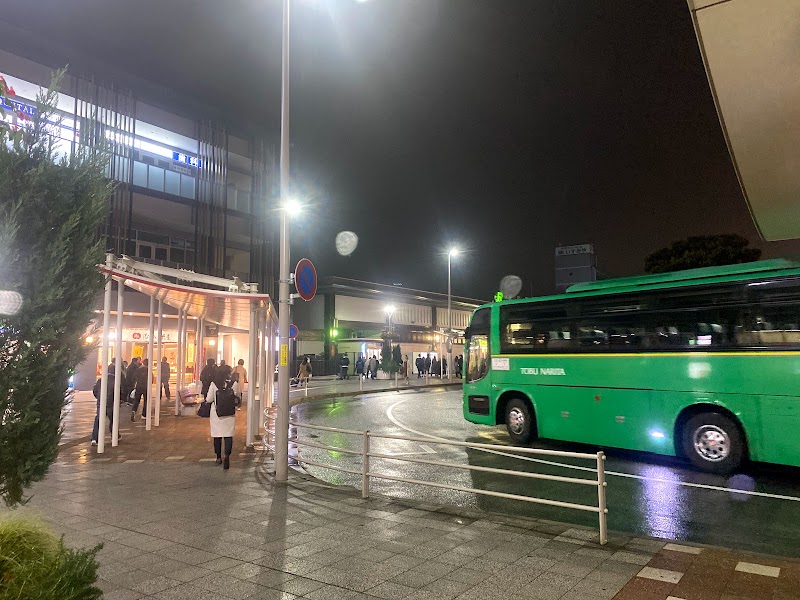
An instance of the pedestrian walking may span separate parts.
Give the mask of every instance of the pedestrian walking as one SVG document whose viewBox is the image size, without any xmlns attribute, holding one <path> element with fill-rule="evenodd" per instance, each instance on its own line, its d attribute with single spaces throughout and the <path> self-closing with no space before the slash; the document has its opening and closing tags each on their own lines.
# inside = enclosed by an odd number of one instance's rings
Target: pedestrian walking
<svg viewBox="0 0 800 600">
<path fill-rule="evenodd" d="M 232 378 L 234 381 L 238 381 L 240 388 L 247 382 L 247 371 L 244 366 L 244 360 L 239 358 L 237 366 L 233 368 L 232 374 Z"/>
<path fill-rule="evenodd" d="M 349 379 L 349 363 L 350 365 L 349 357 L 345 354 L 343 354 L 341 360 L 340 367 L 341 375 L 341 379 L 344 380 Z"/>
<path fill-rule="evenodd" d="M 377 356 L 373 355 L 370 360 L 369 363 L 370 370 L 371 372 L 371 376 L 373 380 L 376 379 L 377 375 L 378 362 L 376 357 Z"/>
<path fill-rule="evenodd" d="M 148 360 L 144 359 L 139 367 L 134 374 L 135 390 L 130 420 L 135 422 L 136 414 L 141 400 L 142 402 L 142 417 L 146 417 L 147 403 L 149 392 L 149 385 L 151 375 Z"/>
<path fill-rule="evenodd" d="M 431 363 L 431 376 L 436 376 L 440 375 L 440 363 L 437 357 L 435 356 L 434 356 Z"/>
<path fill-rule="evenodd" d="M 210 382 L 205 401 L 211 403 L 210 412 L 210 434 L 213 439 L 213 445 L 216 456 L 216 464 L 223 464 L 223 469 L 228 471 L 230 464 L 230 456 L 232 452 L 232 444 L 235 427 L 236 406 L 240 397 L 238 386 L 238 382 L 231 379 L 232 371 L 229 365 L 224 365 L 214 370 L 214 379 Z M 223 440 L 224 442 L 224 459 L 223 456 Z"/>
<path fill-rule="evenodd" d="M 446 358 L 444 356 L 441 361 L 441 374 L 443 378 L 447 376 L 447 367 L 448 367 Z"/>
<path fill-rule="evenodd" d="M 405 355 L 402 362 L 401 367 L 401 375 L 405 380 L 406 384 L 410 383 L 409 382 L 409 371 L 410 367 L 409 356 Z"/>
<path fill-rule="evenodd" d="M 454 359 L 456 372 L 456 377 L 460 379 L 462 378 L 463 368 L 463 355 L 459 355 Z"/>
<path fill-rule="evenodd" d="M 162 390 L 159 391 L 159 399 L 161 399 L 162 395 L 166 395 L 167 399 L 171 401 L 171 396 L 169 382 L 171 374 L 171 368 L 166 356 L 163 356 L 160 364 L 161 380 Z"/>
<path fill-rule="evenodd" d="M 431 368 L 432 362 L 430 354 L 427 354 L 424 363 L 424 373 L 427 374 L 431 374 Z"/>
<path fill-rule="evenodd" d="M 210 386 L 216 377 L 216 371 L 217 369 L 215 359 L 209 358 L 200 374 L 201 388 L 201 396 L 206 397 Z"/>
<path fill-rule="evenodd" d="M 421 354 L 419 354 L 415 361 L 415 365 L 417 370 L 417 375 L 418 379 L 423 377 L 424 367 L 424 359 Z"/>
<path fill-rule="evenodd" d="M 114 401 L 115 379 L 115 368 L 114 364 L 110 364 L 108 368 L 106 416 L 108 420 L 109 432 L 113 432 L 113 415 Z M 96 447 L 99 437 L 100 406 L 100 398 L 102 379 L 98 378 L 93 388 L 93 394 L 96 399 L 96 415 L 94 421 L 91 437 L 91 445 Z"/>
<path fill-rule="evenodd" d="M 299 379 L 298 387 L 307 386 L 309 378 L 312 372 L 312 368 L 308 356 L 304 356 L 303 360 L 300 365 L 298 372 L 298 381 Z"/>
<path fill-rule="evenodd" d="M 132 401 L 131 395 L 135 389 L 135 374 L 139 367 L 139 357 L 133 357 L 125 372 L 125 381 L 126 385 L 125 392 L 125 402 L 131 405 Z"/>
<path fill-rule="evenodd" d="M 359 354 L 359 356 L 356 362 L 355 369 L 356 374 L 360 377 L 364 377 L 364 369 L 365 363 L 363 355 Z"/>
</svg>

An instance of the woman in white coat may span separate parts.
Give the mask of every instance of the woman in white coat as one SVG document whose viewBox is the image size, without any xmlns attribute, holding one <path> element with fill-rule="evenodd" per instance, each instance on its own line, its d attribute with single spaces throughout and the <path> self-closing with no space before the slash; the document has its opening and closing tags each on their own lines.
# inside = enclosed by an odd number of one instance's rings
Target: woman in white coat
<svg viewBox="0 0 800 600">
<path fill-rule="evenodd" d="M 222 464 L 225 470 L 229 469 L 232 450 L 232 440 L 235 429 L 235 415 L 219 417 L 216 411 L 216 397 L 219 390 L 224 389 L 226 385 L 231 385 L 236 396 L 240 397 L 238 389 L 238 382 L 229 383 L 231 376 L 231 366 L 225 365 L 218 369 L 216 377 L 209 387 L 206 401 L 211 403 L 210 418 L 210 429 L 216 455 L 216 464 Z M 222 454 L 222 442 L 224 438 L 224 461 Z"/>
</svg>

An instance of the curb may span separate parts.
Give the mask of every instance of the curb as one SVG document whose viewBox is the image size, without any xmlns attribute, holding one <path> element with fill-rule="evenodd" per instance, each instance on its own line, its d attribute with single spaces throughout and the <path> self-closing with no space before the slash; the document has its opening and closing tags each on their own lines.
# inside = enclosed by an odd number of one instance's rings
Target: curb
<svg viewBox="0 0 800 600">
<path fill-rule="evenodd" d="M 304 396 L 299 398 L 291 399 L 289 403 L 290 407 L 305 403 L 310 401 L 360 396 L 377 393 L 397 392 L 406 391 L 413 391 L 418 393 L 422 391 L 428 391 L 435 392 L 446 391 L 450 388 L 459 387 L 463 384 L 462 383 L 437 383 L 436 385 L 424 386 L 405 386 L 397 388 L 392 387 L 369 390 L 356 390 L 348 392 L 335 392 L 324 394 Z"/>
</svg>

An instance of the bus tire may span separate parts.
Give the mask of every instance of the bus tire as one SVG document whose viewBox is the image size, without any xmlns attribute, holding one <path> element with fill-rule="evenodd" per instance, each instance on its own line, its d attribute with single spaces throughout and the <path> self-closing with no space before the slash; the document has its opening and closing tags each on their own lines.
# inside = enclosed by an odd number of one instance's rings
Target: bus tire
<svg viewBox="0 0 800 600">
<path fill-rule="evenodd" d="M 505 422 L 509 436 L 514 443 L 523 445 L 531 442 L 535 436 L 534 416 L 529 404 L 520 398 L 513 398 L 506 403 L 505 414 Z"/>
<path fill-rule="evenodd" d="M 734 471 L 740 466 L 745 454 L 745 445 L 742 432 L 738 424 L 728 416 L 714 412 L 696 414 L 688 420 L 682 429 L 682 448 L 685 455 L 691 461 L 694 466 L 703 471 L 718 474 L 725 475 Z"/>
</svg>

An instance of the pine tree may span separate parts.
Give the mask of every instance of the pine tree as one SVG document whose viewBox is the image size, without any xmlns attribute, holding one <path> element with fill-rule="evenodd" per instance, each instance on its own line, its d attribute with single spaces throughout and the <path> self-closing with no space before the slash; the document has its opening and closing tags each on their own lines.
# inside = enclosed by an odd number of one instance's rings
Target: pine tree
<svg viewBox="0 0 800 600">
<path fill-rule="evenodd" d="M 94 300 L 104 283 L 96 268 L 104 253 L 98 233 L 105 217 L 111 186 L 104 173 L 107 158 L 101 151 L 76 150 L 68 157 L 59 157 L 56 145 L 60 131 L 59 119 L 55 110 L 58 86 L 64 71 L 55 74 L 50 89 L 40 92 L 34 116 L 23 111 L 0 114 L 0 291 L 0 404 L 0 494 L 10 507 L 24 501 L 24 489 L 44 477 L 59 451 L 62 411 L 70 399 L 67 389 L 70 372 L 87 356 L 88 348 L 81 339 L 90 322 Z M 13 101 L 14 90 L 0 77 L 0 93 L 6 106 L 20 106 Z M 84 137 L 89 137 L 89 127 L 85 127 Z"/>
</svg>

